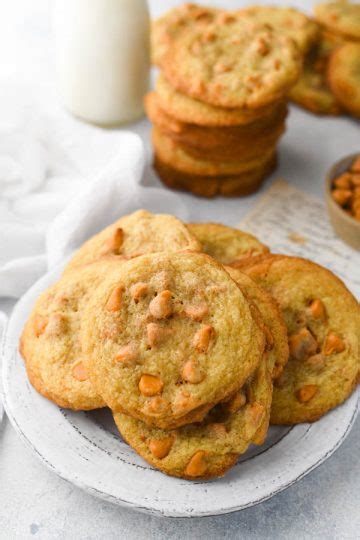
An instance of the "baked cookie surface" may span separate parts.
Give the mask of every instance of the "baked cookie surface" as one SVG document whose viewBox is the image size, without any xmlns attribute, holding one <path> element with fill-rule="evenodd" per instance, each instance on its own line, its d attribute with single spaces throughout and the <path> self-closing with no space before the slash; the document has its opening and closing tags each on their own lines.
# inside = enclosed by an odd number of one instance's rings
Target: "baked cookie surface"
<svg viewBox="0 0 360 540">
<path fill-rule="evenodd" d="M 62 407 L 77 410 L 88 410 L 106 406 L 103 400 L 95 391 L 89 379 L 79 338 L 80 321 L 84 308 L 93 292 L 114 265 L 122 264 L 112 261 L 101 261 L 89 265 L 69 274 L 43 293 L 38 300 L 23 331 L 20 343 L 20 350 L 24 359 L 29 379 L 37 391 Z"/>
<path fill-rule="evenodd" d="M 161 66 L 164 57 L 171 46 L 173 39 L 185 28 L 200 26 L 205 25 L 214 20 L 215 16 L 222 11 L 217 9 L 205 7 L 190 3 L 186 3 L 172 9 L 159 18 L 152 22 L 151 31 L 151 57 L 152 63 Z"/>
<path fill-rule="evenodd" d="M 283 103 L 268 106 L 254 110 L 240 108 L 228 109 L 213 106 L 198 100 L 192 98 L 178 91 L 170 85 L 161 73 L 156 82 L 156 91 L 159 96 L 161 106 L 165 112 L 180 121 L 206 127 L 221 127 L 246 125 L 258 121 L 266 123 L 272 123 L 273 119 L 277 117 L 279 107 L 283 107 Z"/>
<path fill-rule="evenodd" d="M 146 425 L 141 421 L 119 413 L 113 416 L 119 430 L 126 441 L 148 462 L 169 475 L 189 479 L 205 479 L 222 476 L 235 464 L 239 455 L 245 452 L 260 429 L 262 437 L 263 426 L 269 414 L 271 404 L 272 386 L 268 356 L 264 353 L 264 342 L 258 334 L 249 355 L 258 358 L 262 355 L 261 361 L 252 377 L 229 401 L 216 405 L 207 415 L 201 423 L 187 425 L 171 431 L 166 431 Z"/>
<path fill-rule="evenodd" d="M 327 2 L 316 5 L 314 10 L 317 21 L 327 29 L 335 34 L 339 34 L 348 39 L 352 40 L 360 40 L 360 5 L 357 3 L 353 3 L 342 1 L 336 2 Z"/>
<path fill-rule="evenodd" d="M 213 24 L 209 24 L 203 29 L 186 29 L 174 40 L 170 50 L 165 55 L 162 67 L 166 79 L 178 90 L 192 97 L 217 107 L 232 108 L 256 108 L 265 106 L 283 97 L 299 77 L 302 63 L 301 55 L 292 39 L 278 33 L 269 26 L 255 23 L 247 17 L 239 17 L 233 12 L 218 14 Z"/>
<path fill-rule="evenodd" d="M 237 285 L 217 262 L 203 254 L 181 252 L 145 255 L 129 261 L 114 271 L 95 293 L 82 319 L 82 344 L 87 356 L 87 366 L 94 386 L 114 412 L 124 412 L 153 425 L 167 429 L 202 419 L 210 408 L 239 389 L 254 370 L 260 358 L 249 360 L 248 353 L 254 340 L 258 339 L 259 329 L 252 316 L 249 305 Z"/>
<path fill-rule="evenodd" d="M 301 52 L 305 54 L 317 40 L 319 33 L 319 27 L 317 23 L 295 8 L 275 6 L 252 6 L 238 11 L 239 16 L 243 15 L 249 17 L 253 18 L 256 22 L 269 24 L 277 31 L 284 34 L 293 39 Z"/>
<path fill-rule="evenodd" d="M 351 114 L 360 119 L 360 42 L 358 43 L 347 43 L 337 48 L 330 57 L 327 74 L 330 87 L 339 103 Z"/>
<path fill-rule="evenodd" d="M 126 259 L 150 252 L 173 251 L 188 249 L 197 251 L 201 249 L 199 243 L 191 234 L 184 224 L 174 216 L 163 214 L 153 214 L 145 210 L 140 210 L 123 217 L 85 242 L 75 254 L 66 267 L 65 273 L 77 267 L 93 262 L 104 257 L 113 257 L 119 259 Z"/>
<path fill-rule="evenodd" d="M 203 251 L 218 261 L 223 264 L 228 264 L 234 261 L 242 258 L 269 252 L 268 247 L 263 244 L 256 238 L 250 234 L 237 229 L 220 224 L 214 223 L 189 223 L 188 227 L 192 233 L 199 241 L 203 247 Z"/>
<path fill-rule="evenodd" d="M 271 424 L 291 424 L 315 421 L 331 409 L 342 403 L 354 389 L 358 381 L 360 369 L 360 311 L 359 304 L 339 279 L 326 269 L 303 259 L 278 255 L 269 255 L 240 261 L 238 267 L 270 292 L 280 306 L 288 329 L 290 356 L 289 361 L 282 375 L 275 384 L 271 417 Z"/>
</svg>

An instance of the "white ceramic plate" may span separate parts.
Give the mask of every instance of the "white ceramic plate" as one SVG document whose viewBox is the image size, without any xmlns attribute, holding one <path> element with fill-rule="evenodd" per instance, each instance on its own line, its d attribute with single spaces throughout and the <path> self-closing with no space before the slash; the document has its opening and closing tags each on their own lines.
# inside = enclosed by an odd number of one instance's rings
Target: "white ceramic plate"
<svg viewBox="0 0 360 540">
<path fill-rule="evenodd" d="M 348 401 L 316 423 L 284 428 L 271 428 L 266 444 L 262 447 L 252 447 L 225 478 L 214 481 L 188 481 L 171 478 L 155 470 L 142 460 L 118 435 L 110 413 L 106 410 L 84 413 L 76 413 L 61 409 L 37 394 L 28 381 L 21 357 L 18 352 L 18 339 L 24 323 L 39 293 L 58 278 L 58 272 L 52 272 L 44 277 L 33 286 L 17 305 L 10 320 L 4 346 L 3 367 L 3 384 L 5 409 L 14 427 L 44 463 L 61 477 L 90 493 L 113 503 L 153 514 L 176 517 L 190 517 L 225 514 L 256 505 L 288 487 L 325 461 L 343 442 L 355 420 L 357 412 L 359 392 L 354 393 Z"/>
</svg>

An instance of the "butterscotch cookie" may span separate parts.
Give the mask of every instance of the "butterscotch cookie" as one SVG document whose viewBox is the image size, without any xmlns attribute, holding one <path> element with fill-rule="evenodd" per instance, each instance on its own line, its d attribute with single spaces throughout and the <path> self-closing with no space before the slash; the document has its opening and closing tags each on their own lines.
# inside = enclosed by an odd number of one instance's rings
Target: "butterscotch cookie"
<svg viewBox="0 0 360 540">
<path fill-rule="evenodd" d="M 248 300 L 254 303 L 260 314 L 262 319 L 266 336 L 266 353 L 268 356 L 265 371 L 261 376 L 264 385 L 263 388 L 262 398 L 259 394 L 258 401 L 264 408 L 266 412 L 261 424 L 252 440 L 256 444 L 260 445 L 264 443 L 268 431 L 273 390 L 271 379 L 277 379 L 281 376 L 289 358 L 289 352 L 287 330 L 283 317 L 278 306 L 270 294 L 261 287 L 253 280 L 237 269 L 226 266 L 226 269 L 232 277 L 238 284 Z"/>
<path fill-rule="evenodd" d="M 276 168 L 277 160 L 275 152 L 266 163 L 247 172 L 234 175 L 222 176 L 216 176 L 196 175 L 182 172 L 177 170 L 164 162 L 155 154 L 154 167 L 161 181 L 169 188 L 183 191 L 187 191 L 202 197 L 213 197 L 219 195 L 226 197 L 241 196 L 246 196 L 258 190 L 267 176 Z"/>
<path fill-rule="evenodd" d="M 249 305 L 237 285 L 217 262 L 203 254 L 180 252 L 145 255 L 131 260 L 114 271 L 95 293 L 82 319 L 82 343 L 87 356 L 87 364 L 92 382 L 107 404 L 115 412 L 124 412 L 149 424 L 168 429 L 202 419 L 211 407 L 230 396 L 241 387 L 256 367 L 261 358 L 249 358 L 248 354 L 255 340 L 259 339 L 259 329 L 252 315 Z M 119 330 L 114 334 L 108 331 L 115 326 Z"/>
<path fill-rule="evenodd" d="M 176 36 L 170 49 L 165 55 L 162 67 L 166 79 L 178 90 L 192 97 L 217 107 L 232 108 L 238 107 L 254 109 L 270 104 L 284 96 L 300 75 L 302 59 L 297 47 L 291 38 L 277 32 L 267 25 L 258 24 L 246 17 L 238 17 L 230 12 L 217 15 L 213 24 L 209 24 L 203 29 L 187 29 Z"/>
<path fill-rule="evenodd" d="M 154 128 L 152 132 L 152 139 L 156 155 L 163 163 L 168 165 L 177 171 L 191 175 L 208 176 L 222 176 L 237 175 L 240 173 L 250 172 L 255 169 L 260 169 L 266 165 L 272 157 L 275 151 L 275 147 L 270 147 L 262 155 L 246 160 L 241 159 L 230 161 L 231 160 L 215 161 L 208 159 L 198 159 L 191 156 L 183 150 L 183 148 L 176 143 L 169 137 L 163 133 L 158 128 Z"/>
<path fill-rule="evenodd" d="M 263 244 L 255 237 L 250 234 L 237 229 L 216 223 L 189 223 L 188 227 L 192 234 L 198 239 L 202 246 L 204 252 L 223 264 L 228 264 L 240 259 L 251 256 L 269 252 L 268 247 Z"/>
<path fill-rule="evenodd" d="M 317 21 L 325 27 L 329 31 L 335 34 L 338 34 L 349 40 L 360 40 L 360 5 L 357 3 L 352 3 L 345 1 L 339 1 L 335 2 L 328 2 L 319 4 L 315 6 L 314 10 Z"/>
<path fill-rule="evenodd" d="M 291 89 L 289 93 L 289 97 L 293 102 L 310 111 L 316 114 L 325 115 L 337 115 L 341 113 L 341 108 L 339 102 L 331 91 L 329 87 L 326 75 L 328 59 L 335 46 L 323 37 L 318 45 L 311 51 L 305 60 L 303 72 L 299 80 Z"/>
<path fill-rule="evenodd" d="M 158 97 L 156 93 L 152 92 L 145 97 L 145 108 L 150 121 L 163 133 L 169 137 L 191 156 L 200 159 L 207 159 L 209 155 L 213 161 L 236 160 L 241 156 L 243 160 L 255 158 L 265 152 L 270 147 L 274 147 L 285 130 L 285 120 L 287 113 L 286 104 L 273 123 L 267 125 L 263 122 L 255 122 L 246 126 L 239 126 L 216 128 L 203 127 L 178 121 L 163 111 L 160 106 Z"/>
<path fill-rule="evenodd" d="M 279 33 L 284 34 L 293 39 L 301 52 L 306 53 L 317 40 L 319 33 L 319 27 L 317 23 L 298 10 L 290 7 L 270 6 L 252 6 L 238 11 L 238 16 L 244 15 L 251 18 L 256 22 L 269 24 Z"/>
<path fill-rule="evenodd" d="M 205 25 L 214 20 L 215 17 L 221 10 L 205 7 L 190 3 L 185 3 L 172 9 L 159 18 L 152 22 L 151 29 L 151 57 L 152 63 L 161 66 L 163 58 L 171 46 L 173 38 L 185 28 L 198 26 L 200 28 Z"/>
<path fill-rule="evenodd" d="M 111 269 L 113 265 L 117 266 L 122 263 L 112 261 L 101 261 L 81 268 L 63 278 L 57 283 L 44 292 L 37 301 L 22 334 L 20 345 L 20 350 L 24 359 L 29 379 L 37 391 L 60 406 L 76 410 L 85 410 L 94 409 L 105 406 L 104 401 L 95 391 L 89 380 L 79 339 L 80 321 L 85 305 L 100 283 Z"/>
<path fill-rule="evenodd" d="M 199 244 L 182 222 L 173 216 L 165 214 L 153 214 L 145 210 L 140 210 L 129 215 L 123 217 L 88 240 L 83 245 L 75 254 L 66 267 L 65 273 L 79 266 L 93 262 L 103 257 L 114 257 L 118 259 L 135 257 L 142 254 L 151 252 L 174 251 L 188 249 L 197 251 L 201 249 Z"/>
<path fill-rule="evenodd" d="M 348 112 L 356 117 L 360 118 L 360 43 L 346 43 L 335 50 L 330 57 L 327 74 L 330 87 L 337 100 Z"/>
<path fill-rule="evenodd" d="M 291 424 L 315 421 L 331 409 L 342 403 L 354 389 L 358 381 L 360 369 L 360 311 L 359 304 L 341 281 L 325 268 L 303 259 L 278 255 L 267 255 L 241 261 L 236 265 L 269 291 L 278 303 L 281 309 L 288 329 L 290 358 L 282 375 L 275 384 L 271 417 L 272 424 Z"/>
<path fill-rule="evenodd" d="M 271 406 L 272 384 L 269 368 L 269 359 L 267 354 L 263 354 L 264 341 L 260 339 L 253 341 L 253 348 L 248 354 L 257 357 L 263 353 L 262 360 L 251 379 L 227 402 L 219 404 L 212 409 L 201 423 L 187 425 L 171 431 L 167 431 L 149 426 L 140 421 L 124 414 L 114 414 L 114 419 L 121 434 L 128 443 L 147 461 L 168 475 L 189 479 L 205 479 L 222 476 L 235 464 L 239 455 L 245 452 L 265 422 Z"/>
<path fill-rule="evenodd" d="M 271 125 L 276 119 L 284 106 L 283 101 L 261 108 L 250 110 L 241 108 L 227 109 L 216 107 L 190 97 L 178 91 L 167 82 L 164 76 L 161 73 L 156 83 L 156 89 L 162 109 L 169 115 L 180 121 L 206 127 L 221 127 L 247 125 L 256 122 L 264 122 L 265 125 Z"/>
</svg>

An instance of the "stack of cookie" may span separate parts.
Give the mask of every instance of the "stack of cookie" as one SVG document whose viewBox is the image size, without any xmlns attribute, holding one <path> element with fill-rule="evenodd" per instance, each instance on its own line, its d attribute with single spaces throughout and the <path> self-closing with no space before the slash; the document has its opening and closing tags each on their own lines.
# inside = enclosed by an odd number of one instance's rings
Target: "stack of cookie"
<svg viewBox="0 0 360 540">
<path fill-rule="evenodd" d="M 162 69 L 155 90 L 146 97 L 146 111 L 154 125 L 153 138 L 155 153 L 155 168 L 166 185 L 205 196 L 224 195 L 245 195 L 258 189 L 265 177 L 274 169 L 276 162 L 276 149 L 279 139 L 285 130 L 285 118 L 287 113 L 286 94 L 299 77 L 303 55 L 286 30 L 281 34 L 265 22 L 266 16 L 246 10 L 230 12 L 186 4 L 173 10 L 154 23 L 152 35 L 153 61 Z M 284 23 L 289 10 L 284 10 L 280 18 Z"/>
<path fill-rule="evenodd" d="M 306 57 L 304 70 L 300 79 L 290 92 L 290 97 L 294 102 L 316 114 L 337 115 L 345 111 L 356 117 L 360 117 L 360 87 L 358 74 L 360 70 L 360 5 L 342 1 L 321 3 L 315 6 L 315 19 L 319 26 L 318 39 Z"/>
<path fill-rule="evenodd" d="M 333 274 L 309 261 L 269 253 L 268 248 L 246 233 L 217 224 L 184 224 L 174 217 L 139 211 L 121 219 L 86 242 L 73 257 L 60 280 L 41 295 L 23 331 L 20 346 L 30 381 L 39 393 L 59 405 L 76 410 L 87 410 L 109 406 L 121 435 L 148 462 L 169 475 L 190 479 L 222 476 L 251 444 L 263 444 L 270 424 L 290 424 L 315 420 L 345 400 L 357 384 L 360 368 L 360 306 L 346 288 Z"/>
</svg>

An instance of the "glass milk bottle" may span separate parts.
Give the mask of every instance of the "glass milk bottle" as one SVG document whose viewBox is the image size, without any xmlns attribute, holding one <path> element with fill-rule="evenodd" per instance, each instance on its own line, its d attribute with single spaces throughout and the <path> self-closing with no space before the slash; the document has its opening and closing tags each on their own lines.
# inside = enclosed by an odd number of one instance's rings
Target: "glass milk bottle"
<svg viewBox="0 0 360 540">
<path fill-rule="evenodd" d="M 143 113 L 143 97 L 148 88 L 149 76 L 149 14 L 146 0 L 55 0 L 54 13 L 54 24 L 57 74 L 60 93 L 67 109 L 76 116 L 89 122 L 105 126 L 114 126 L 138 119 Z"/>
</svg>

